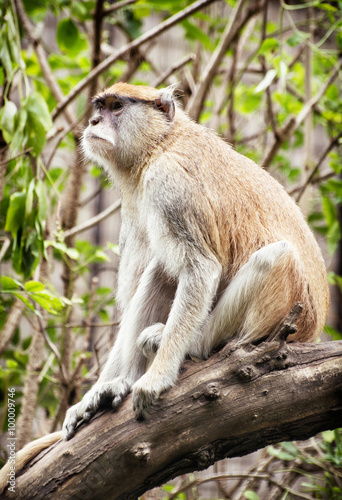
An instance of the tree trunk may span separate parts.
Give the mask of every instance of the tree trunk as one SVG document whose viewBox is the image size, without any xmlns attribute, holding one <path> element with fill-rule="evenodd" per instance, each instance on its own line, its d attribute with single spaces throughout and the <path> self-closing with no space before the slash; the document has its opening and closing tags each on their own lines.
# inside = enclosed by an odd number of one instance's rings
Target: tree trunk
<svg viewBox="0 0 342 500">
<path fill-rule="evenodd" d="M 33 459 L 16 477 L 15 499 L 91 499 L 112 500 L 135 499 L 146 491 L 184 473 L 207 468 L 216 461 L 228 457 L 241 456 L 273 443 L 286 440 L 304 440 L 321 431 L 342 426 L 342 341 L 314 344 L 285 344 L 282 340 L 241 348 L 227 346 L 208 360 L 200 363 L 186 362 L 177 385 L 163 394 L 149 417 L 141 423 L 135 420 L 130 396 L 117 412 L 107 411 L 97 415 L 86 425 L 81 425 L 75 437 L 67 442 L 59 442 Z M 11 498 L 11 493 L 5 490 L 2 499 Z"/>
</svg>

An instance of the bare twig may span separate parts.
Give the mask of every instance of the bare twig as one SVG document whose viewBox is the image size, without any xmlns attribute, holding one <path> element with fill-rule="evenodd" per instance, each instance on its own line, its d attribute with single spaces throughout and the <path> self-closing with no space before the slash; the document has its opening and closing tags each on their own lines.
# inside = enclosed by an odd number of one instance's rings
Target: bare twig
<svg viewBox="0 0 342 500">
<path fill-rule="evenodd" d="M 66 376 L 64 368 L 62 364 L 61 359 L 59 352 L 57 348 L 51 340 L 47 333 L 41 317 L 38 313 L 37 316 L 38 322 L 40 330 L 40 331 L 45 341 L 54 355 L 56 359 L 59 366 L 59 368 L 63 378 L 64 383 L 66 379 Z"/>
<path fill-rule="evenodd" d="M 267 169 L 271 163 L 282 143 L 286 141 L 303 122 L 309 114 L 311 110 L 323 96 L 327 89 L 329 87 L 336 77 L 341 68 L 342 60 L 340 60 L 335 67 L 330 76 L 325 83 L 320 89 L 315 96 L 312 97 L 303 107 L 296 117 L 293 116 L 289 118 L 279 133 L 274 139 L 272 144 L 266 154 L 264 159 L 261 164 L 261 167 Z"/>
<path fill-rule="evenodd" d="M 175 63 L 158 77 L 153 84 L 154 87 L 157 87 L 163 83 L 175 72 L 190 62 L 195 60 L 195 56 L 194 54 L 190 54 L 186 56 L 185 56 L 181 59 Z"/>
<path fill-rule="evenodd" d="M 18 153 L 12 157 L 5 160 L 1 162 L 0 163 L 0 167 L 1 167 L 8 164 L 10 162 L 20 157 L 25 155 L 33 150 L 33 147 L 30 147 L 26 149 L 25 150 Z"/>
<path fill-rule="evenodd" d="M 101 73 L 111 66 L 111 65 L 130 51 L 138 47 L 169 29 L 180 21 L 217 0 L 198 0 L 187 7 L 156 26 L 131 42 L 123 46 L 115 53 L 108 57 L 95 68 L 82 80 L 78 82 L 65 98 L 60 102 L 58 104 L 52 114 L 53 119 L 56 119 L 81 91 L 90 83 L 92 79 L 97 77 Z"/>
<path fill-rule="evenodd" d="M 120 2 L 118 2 L 110 7 L 106 9 L 104 9 L 102 15 L 105 16 L 106 16 L 120 9 L 135 3 L 138 1 L 136 0 L 123 0 Z"/>
<path fill-rule="evenodd" d="M 104 6 L 104 0 L 96 0 L 95 9 L 93 16 L 93 36 L 92 59 L 92 70 L 100 63 L 101 59 L 101 49 L 103 18 Z M 90 83 L 88 91 L 88 97 L 90 101 L 95 94 L 97 89 L 98 79 L 99 74 L 97 77 L 93 78 Z"/>
<path fill-rule="evenodd" d="M 0 262 L 1 262 L 5 255 L 10 245 L 11 241 L 12 240 L 8 237 L 3 238 L 5 239 L 0 238 L 0 242 L 2 239 L 3 243 L 3 244 L 0 251 Z"/>
<path fill-rule="evenodd" d="M 51 326 L 47 325 L 46 329 L 53 328 L 51 329 L 67 327 L 68 328 L 83 328 L 87 327 L 85 321 L 81 321 L 79 322 L 70 323 L 64 324 L 55 324 L 51 325 Z M 120 324 L 120 321 L 111 321 L 109 322 L 103 322 L 105 323 L 97 322 L 93 322 L 87 323 L 92 327 L 103 327 L 116 326 Z"/>
<path fill-rule="evenodd" d="M 64 238 L 68 238 L 93 227 L 118 210 L 121 206 L 121 200 L 117 200 L 101 213 L 93 217 L 87 221 L 64 232 Z"/>
<path fill-rule="evenodd" d="M 342 136 L 342 131 L 338 135 L 331 139 L 330 143 L 322 153 L 319 159 L 309 175 L 303 184 L 293 189 L 288 193 L 292 195 L 296 192 L 298 192 L 296 199 L 297 204 L 299 202 L 307 186 L 313 182 L 315 176 L 324 160 L 331 150 L 336 146 L 337 146 Z M 333 172 L 326 175 L 332 176 L 337 173 Z M 324 180 L 326 177 L 324 175 Z"/>
<path fill-rule="evenodd" d="M 14 303 L 8 315 L 5 323 L 2 329 L 0 339 L 0 355 L 2 354 L 11 340 L 13 336 L 18 325 L 22 315 L 25 308 L 25 304 L 18 298 Z"/>
<path fill-rule="evenodd" d="M 94 276 L 91 281 L 90 293 L 89 302 L 88 313 L 87 317 L 85 321 L 86 326 L 83 345 L 83 349 L 84 351 L 88 351 L 89 349 L 89 345 L 91 329 L 91 324 L 94 313 L 93 309 L 94 305 L 96 291 L 99 281 L 97 277 L 98 276 Z"/>
<path fill-rule="evenodd" d="M 190 99 L 187 108 L 187 112 L 193 119 L 198 120 L 201 110 L 212 80 L 216 73 L 218 67 L 231 43 L 239 32 L 249 20 L 261 10 L 264 4 L 264 0 L 258 2 L 254 2 L 246 11 L 240 21 L 240 17 L 245 0 L 239 0 L 235 8 L 218 45 L 212 55 L 206 67 L 203 72 L 201 80 L 197 86 L 193 95 Z"/>
<path fill-rule="evenodd" d="M 306 500 L 313 500 L 312 497 L 294 490 L 278 481 L 274 480 L 270 474 L 222 474 L 220 475 L 214 475 L 210 477 L 202 479 L 196 479 L 184 486 L 171 493 L 171 494 L 167 499 L 171 500 L 175 499 L 179 494 L 185 491 L 194 486 L 197 486 L 209 482 L 214 481 L 234 479 L 241 478 L 249 478 L 261 480 L 265 480 L 275 485 L 283 491 L 290 493 Z"/>
</svg>

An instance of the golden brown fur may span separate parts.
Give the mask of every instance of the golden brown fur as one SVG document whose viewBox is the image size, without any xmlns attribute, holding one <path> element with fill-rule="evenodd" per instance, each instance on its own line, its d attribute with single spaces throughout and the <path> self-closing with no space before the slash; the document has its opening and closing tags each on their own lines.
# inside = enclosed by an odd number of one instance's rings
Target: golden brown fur
<svg viewBox="0 0 342 500">
<path fill-rule="evenodd" d="M 115 409 L 132 389 L 134 407 L 137 417 L 144 418 L 156 398 L 176 381 L 179 368 L 186 354 L 205 357 L 220 343 L 232 338 L 241 343 L 259 340 L 272 334 L 297 302 L 302 302 L 303 312 L 298 322 L 298 332 L 289 340 L 312 341 L 319 337 L 325 322 L 329 305 L 329 295 L 325 267 L 320 250 L 299 209 L 278 182 L 247 158 L 239 154 L 209 130 L 191 121 L 174 100 L 172 89 L 161 89 L 117 83 L 94 98 L 96 111 L 84 135 L 83 145 L 86 156 L 104 167 L 122 192 L 122 226 L 120 238 L 121 259 L 119 273 L 118 301 L 122 309 L 122 320 L 118 337 L 98 381 L 79 403 L 68 410 L 63 427 L 63 437 L 68 440 L 74 435 L 78 421 L 87 420 L 109 399 Z M 20 464 L 45 447 L 59 438 L 59 433 L 40 440 L 20 454 Z M 1 477 L 2 488 L 5 480 L 4 473 Z"/>
<path fill-rule="evenodd" d="M 120 238 L 121 259 L 119 273 L 118 300 L 123 312 L 121 326 L 118 337 L 98 381 L 81 402 L 69 410 L 64 425 L 64 437 L 70 439 L 80 418 L 89 419 L 106 400 L 110 399 L 116 408 L 131 389 L 136 417 L 143 418 L 159 394 L 175 382 L 180 365 L 187 353 L 206 357 L 216 345 L 231 338 L 241 343 L 255 341 L 271 335 L 297 302 L 303 303 L 303 312 L 298 323 L 298 331 L 291 340 L 313 340 L 320 335 L 327 315 L 329 296 L 324 262 L 317 244 L 299 209 L 279 184 L 269 174 L 235 151 L 211 131 L 191 121 L 175 102 L 172 89 L 157 89 L 118 83 L 96 96 L 94 102 L 96 111 L 84 135 L 83 145 L 86 156 L 104 167 L 122 194 L 122 226 Z M 154 359 L 147 369 L 146 358 Z"/>
</svg>

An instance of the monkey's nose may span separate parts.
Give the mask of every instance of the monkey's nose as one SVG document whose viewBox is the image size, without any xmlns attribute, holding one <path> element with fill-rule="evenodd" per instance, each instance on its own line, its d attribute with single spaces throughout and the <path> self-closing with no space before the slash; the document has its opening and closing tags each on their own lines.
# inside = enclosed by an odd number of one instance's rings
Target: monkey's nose
<svg viewBox="0 0 342 500">
<path fill-rule="evenodd" d="M 98 115 L 95 116 L 94 116 L 89 120 L 89 124 L 92 126 L 94 126 L 98 124 L 103 119 L 102 116 Z"/>
</svg>

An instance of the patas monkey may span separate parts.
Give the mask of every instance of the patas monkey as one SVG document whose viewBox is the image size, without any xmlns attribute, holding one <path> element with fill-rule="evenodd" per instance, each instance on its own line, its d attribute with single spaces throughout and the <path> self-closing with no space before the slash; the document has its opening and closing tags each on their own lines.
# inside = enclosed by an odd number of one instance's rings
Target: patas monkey
<svg viewBox="0 0 342 500">
<path fill-rule="evenodd" d="M 78 420 L 88 420 L 108 399 L 115 409 L 132 389 L 134 409 L 138 418 L 144 417 L 159 394 L 175 383 L 181 363 L 188 353 L 202 358 L 208 356 L 214 347 L 234 337 L 238 343 L 247 343 L 271 336 L 297 302 L 303 303 L 303 311 L 298 321 L 298 330 L 291 340 L 312 341 L 319 336 L 326 320 L 329 298 L 325 266 L 318 246 L 299 209 L 281 186 L 271 176 L 248 159 L 240 155 L 212 132 L 190 120 L 175 102 L 172 89 L 157 89 L 118 83 L 94 98 L 95 113 L 84 133 L 83 148 L 87 157 L 102 166 L 122 192 L 122 225 L 120 237 L 121 261 L 119 271 L 118 299 L 122 310 L 122 320 L 118 337 L 98 381 L 79 403 L 68 410 L 63 427 L 63 438 L 70 439 L 74 434 Z M 40 450 L 59 439 L 61 433 L 55 433 L 28 445 L 18 457 L 24 463 Z M 6 467 L 0 472 L 0 490 L 6 485 Z"/>
<path fill-rule="evenodd" d="M 291 340 L 310 341 L 319 337 L 325 322 L 329 303 L 329 296 L 325 266 L 318 246 L 299 209 L 281 186 L 271 176 L 248 159 L 238 153 L 211 131 L 191 120 L 179 107 L 170 88 L 159 90 L 149 87 L 117 83 L 94 98 L 95 112 L 83 137 L 83 150 L 89 159 L 103 167 L 122 193 L 122 225 L 120 237 L 121 260 L 119 269 L 118 300 L 122 310 L 122 320 L 117 339 L 98 381 L 79 403 L 68 410 L 63 427 L 63 437 L 68 440 L 74 435 L 77 422 L 82 419 L 87 420 L 109 399 L 115 409 L 131 390 L 133 394 L 133 405 L 137 418 L 143 418 L 161 393 L 175 383 L 182 362 L 187 354 L 206 358 L 215 346 L 233 337 L 240 343 L 252 342 L 271 335 L 297 301 L 303 304 L 303 312 L 298 321 L 298 331 Z M 155 357 L 146 372 L 147 359 L 155 352 Z"/>
</svg>

